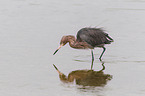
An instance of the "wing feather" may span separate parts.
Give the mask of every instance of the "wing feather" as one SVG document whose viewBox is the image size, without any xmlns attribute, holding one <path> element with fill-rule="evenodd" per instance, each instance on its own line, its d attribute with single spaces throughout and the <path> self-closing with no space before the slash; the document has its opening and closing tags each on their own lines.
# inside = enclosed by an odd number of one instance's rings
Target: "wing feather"
<svg viewBox="0 0 145 96">
<path fill-rule="evenodd" d="M 108 34 L 104 32 L 101 28 L 84 28 L 80 30 L 79 30 L 77 34 L 77 41 L 82 42 L 86 42 L 92 46 L 94 46 L 92 47 L 98 46 L 102 44 L 110 44 L 110 42 L 107 38 Z"/>
</svg>

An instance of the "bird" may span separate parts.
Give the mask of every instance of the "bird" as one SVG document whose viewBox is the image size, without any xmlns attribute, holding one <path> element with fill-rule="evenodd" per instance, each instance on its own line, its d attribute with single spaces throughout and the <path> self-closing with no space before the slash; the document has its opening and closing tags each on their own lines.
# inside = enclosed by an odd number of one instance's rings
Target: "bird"
<svg viewBox="0 0 145 96">
<path fill-rule="evenodd" d="M 93 66 L 94 58 L 93 49 L 97 47 L 102 48 L 103 48 L 103 50 L 99 58 L 100 62 L 101 61 L 103 60 L 101 59 L 106 49 L 104 46 L 107 44 L 112 44 L 110 43 L 115 41 L 105 32 L 104 31 L 102 28 L 94 28 L 86 27 L 81 29 L 80 29 L 77 34 L 76 37 L 72 35 L 67 35 L 62 37 L 60 43 L 60 45 L 54 53 L 53 55 L 57 54 L 56 53 L 60 48 L 68 43 L 69 43 L 70 47 L 77 49 L 91 49 L 92 61 L 91 66 L 91 70 Z"/>
<path fill-rule="evenodd" d="M 76 70 L 69 73 L 67 77 L 65 74 L 63 74 L 53 63 L 54 68 L 55 68 L 59 75 L 60 80 L 64 83 L 67 83 L 74 82 L 74 80 L 77 85 L 90 86 L 104 86 L 106 85 L 108 81 L 112 79 L 112 75 L 108 74 L 104 74 L 104 72 L 103 72 L 105 69 L 104 63 L 102 63 L 103 68 L 102 69 L 98 71 L 90 70 L 85 70 L 87 69 L 83 70 Z"/>
</svg>

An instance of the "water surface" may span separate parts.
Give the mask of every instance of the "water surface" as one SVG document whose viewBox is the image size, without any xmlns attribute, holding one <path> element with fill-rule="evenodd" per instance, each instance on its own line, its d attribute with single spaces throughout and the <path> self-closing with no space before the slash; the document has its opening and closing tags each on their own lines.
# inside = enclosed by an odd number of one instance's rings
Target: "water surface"
<svg viewBox="0 0 145 96">
<path fill-rule="evenodd" d="M 145 96 L 145 88 L 144 84 L 145 78 L 144 72 L 145 66 L 145 51 L 145 47 L 144 43 L 145 39 L 145 18 L 145 0 L 104 0 L 106 1 L 98 0 L 76 0 L 72 1 L 64 0 L 18 0 L 4 0 L 0 2 L 0 70 L 0 96 L 50 96 L 48 95 L 56 96 Z M 59 45 L 59 42 L 62 36 L 70 34 L 72 35 L 76 35 L 77 31 L 84 27 L 103 27 L 106 32 L 116 41 L 109 45 L 106 46 L 107 50 L 102 58 L 104 62 L 106 68 L 104 71 L 105 74 L 109 74 L 113 76 L 112 80 L 109 81 L 105 86 L 91 87 L 84 88 L 81 86 L 74 83 L 72 84 L 66 84 L 61 82 L 57 73 L 53 66 L 54 63 L 63 73 L 68 74 L 73 71 L 77 70 L 81 70 L 90 69 L 91 65 L 91 54 L 90 50 L 78 50 L 70 48 L 69 45 L 67 45 L 59 50 L 59 52 L 54 56 L 52 55 L 53 53 Z M 102 67 L 101 63 L 98 58 L 102 51 L 102 49 L 97 48 L 94 50 L 95 56 L 95 60 L 93 69 L 98 72 Z"/>
</svg>

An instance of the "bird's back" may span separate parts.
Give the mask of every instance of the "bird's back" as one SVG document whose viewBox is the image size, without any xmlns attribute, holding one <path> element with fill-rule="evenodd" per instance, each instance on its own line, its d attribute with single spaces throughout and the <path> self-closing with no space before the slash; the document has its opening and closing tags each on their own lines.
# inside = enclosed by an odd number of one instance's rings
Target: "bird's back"
<svg viewBox="0 0 145 96">
<path fill-rule="evenodd" d="M 114 40 L 112 38 L 108 36 L 108 34 L 104 32 L 101 28 L 83 28 L 79 30 L 77 34 L 77 41 L 80 42 L 86 42 L 92 46 L 93 47 L 100 46 L 100 47 L 104 45 L 105 44 L 109 44 Z"/>
</svg>

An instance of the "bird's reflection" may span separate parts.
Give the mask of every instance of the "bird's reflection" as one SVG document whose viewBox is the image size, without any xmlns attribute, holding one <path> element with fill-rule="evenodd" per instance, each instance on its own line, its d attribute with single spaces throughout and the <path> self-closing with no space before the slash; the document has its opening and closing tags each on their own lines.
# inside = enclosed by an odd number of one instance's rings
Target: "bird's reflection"
<svg viewBox="0 0 145 96">
<path fill-rule="evenodd" d="M 59 73 L 59 77 L 61 81 L 66 83 L 73 82 L 75 81 L 77 85 L 90 86 L 103 86 L 107 84 L 107 80 L 108 81 L 112 79 L 112 76 L 108 74 L 104 74 L 103 70 L 105 70 L 105 67 L 103 62 L 102 64 L 103 68 L 99 71 L 89 70 L 77 70 L 70 72 L 68 76 L 65 75 L 59 71 L 57 67 L 53 64 L 53 65 L 58 72 Z"/>
</svg>

